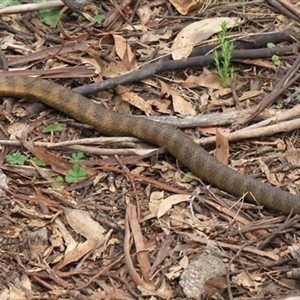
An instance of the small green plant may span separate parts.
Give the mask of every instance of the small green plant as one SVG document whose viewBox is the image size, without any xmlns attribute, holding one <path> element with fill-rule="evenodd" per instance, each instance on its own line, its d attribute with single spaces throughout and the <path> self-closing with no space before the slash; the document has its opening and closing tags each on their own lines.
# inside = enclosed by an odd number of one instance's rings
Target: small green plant
<svg viewBox="0 0 300 300">
<path fill-rule="evenodd" d="M 62 176 L 57 176 L 54 180 L 54 185 L 58 187 L 60 187 L 64 184 L 64 180 Z"/>
<path fill-rule="evenodd" d="M 191 172 L 190 171 L 186 173 L 185 174 L 182 179 L 182 181 L 186 183 L 190 183 L 192 185 L 196 185 L 197 183 L 195 179 L 195 175 Z"/>
<path fill-rule="evenodd" d="M 68 175 L 65 178 L 68 183 L 73 183 L 84 180 L 87 176 L 87 172 L 85 168 L 81 167 L 78 165 L 74 165 L 72 169 L 68 171 Z"/>
<path fill-rule="evenodd" d="M 96 22 L 97 25 L 101 25 L 102 21 L 103 23 L 104 17 L 104 12 L 103 10 L 99 8 L 98 11 L 98 15 L 97 15 L 93 17 L 93 21 Z M 79 22 L 83 21 L 85 18 L 82 16 L 74 12 L 73 11 L 72 16 L 73 16 L 77 18 Z"/>
<path fill-rule="evenodd" d="M 62 17 L 60 8 L 53 8 L 49 9 L 38 11 L 35 14 L 40 20 L 43 23 L 47 25 L 52 28 L 56 27 L 58 22 Z M 96 22 L 100 26 L 104 19 L 104 14 L 102 9 L 98 9 L 98 15 L 97 15 L 92 18 L 92 17 L 88 18 L 87 16 L 88 20 Z M 72 15 L 73 16 L 78 19 L 78 23 L 86 19 L 85 18 L 77 13 L 73 12 Z"/>
<path fill-rule="evenodd" d="M 47 133 L 60 132 L 63 130 L 63 125 L 59 123 L 53 123 L 55 124 L 51 124 L 43 128 L 43 133 Z"/>
<path fill-rule="evenodd" d="M 37 11 L 34 14 L 41 22 L 47 25 L 52 28 L 55 28 L 57 24 L 57 22 L 59 18 L 59 13 L 61 9 L 59 8 L 50 8 L 52 9 L 48 9 Z"/>
<path fill-rule="evenodd" d="M 98 24 L 96 25 L 101 25 L 104 19 L 104 13 L 102 9 L 100 12 L 99 10 L 99 15 L 95 16 L 94 17 L 94 21 Z"/>
<path fill-rule="evenodd" d="M 278 67 L 279 66 L 281 62 L 279 56 L 275 55 L 274 54 L 271 58 L 274 65 L 274 66 Z"/>
<path fill-rule="evenodd" d="M 43 161 L 36 157 L 34 157 L 33 160 L 36 165 L 40 167 L 45 167 L 46 165 Z"/>
<path fill-rule="evenodd" d="M 26 156 L 25 156 L 18 152 L 8 155 L 6 155 L 6 158 L 7 162 L 13 165 L 24 165 L 24 164 L 26 160 Z"/>
<path fill-rule="evenodd" d="M 296 97 L 297 100 L 300 101 L 300 95 L 299 93 Z"/>
<path fill-rule="evenodd" d="M 268 43 L 267 44 L 267 48 L 271 49 L 274 48 L 275 48 L 275 44 L 270 42 Z"/>
<path fill-rule="evenodd" d="M 283 108 L 283 104 L 279 102 L 279 104 L 278 102 L 275 106 L 276 109 L 282 109 Z"/>
<path fill-rule="evenodd" d="M 77 153 L 72 153 L 70 160 L 70 162 L 74 163 L 78 163 L 84 161 L 84 154 L 81 152 L 75 152 Z"/>
<path fill-rule="evenodd" d="M 234 68 L 231 64 L 232 52 L 233 54 L 234 47 L 233 43 L 229 41 L 226 37 L 227 31 L 227 23 L 222 21 L 221 26 L 221 30 L 218 35 L 218 39 L 221 45 L 221 57 L 216 49 L 213 52 L 213 57 L 214 63 L 216 66 L 218 74 L 220 78 L 220 82 L 223 87 L 226 87 L 228 83 L 228 79 L 233 79 L 234 75 Z"/>
</svg>

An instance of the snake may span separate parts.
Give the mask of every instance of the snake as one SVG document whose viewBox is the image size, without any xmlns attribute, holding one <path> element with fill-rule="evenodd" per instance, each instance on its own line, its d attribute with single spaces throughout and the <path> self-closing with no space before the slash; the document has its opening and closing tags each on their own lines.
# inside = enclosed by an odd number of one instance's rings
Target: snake
<svg viewBox="0 0 300 300">
<path fill-rule="evenodd" d="M 78 121 L 89 125 L 97 131 L 109 136 L 130 136 L 135 137 L 164 148 L 179 161 L 202 180 L 236 197 L 243 197 L 248 202 L 260 205 L 270 210 L 282 213 L 287 215 L 291 213 L 296 214 L 300 214 L 300 197 L 251 177 L 252 176 L 242 174 L 217 160 L 214 156 L 210 154 L 190 137 L 178 129 L 171 125 L 161 123 L 148 119 L 130 115 L 121 114 L 111 110 L 61 85 L 44 79 L 13 75 L 13 76 L 0 76 L 0 97 L 8 96 L 19 98 L 27 98 L 39 101 L 53 108 L 62 112 Z"/>
</svg>

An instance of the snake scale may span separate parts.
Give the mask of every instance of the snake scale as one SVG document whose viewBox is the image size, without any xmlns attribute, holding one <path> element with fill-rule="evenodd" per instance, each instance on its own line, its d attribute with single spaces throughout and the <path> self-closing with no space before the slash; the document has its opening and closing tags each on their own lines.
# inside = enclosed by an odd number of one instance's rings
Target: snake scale
<svg viewBox="0 0 300 300">
<path fill-rule="evenodd" d="M 98 104 L 57 84 L 45 80 L 27 77 L 15 76 L 1 76 L 0 83 L 0 96 L 7 96 L 27 98 L 39 101 L 62 112 L 83 123 L 91 125 L 94 129 L 104 134 L 112 136 L 133 136 L 156 145 L 163 147 L 183 164 L 203 180 L 235 196 L 240 197 L 246 194 L 246 200 L 253 203 L 257 203 L 269 209 L 287 214 L 292 210 L 294 214 L 300 214 L 300 197 L 241 174 L 234 170 L 222 164 L 186 135 L 172 126 L 141 118 L 132 116 L 123 115 L 105 108 Z"/>
</svg>

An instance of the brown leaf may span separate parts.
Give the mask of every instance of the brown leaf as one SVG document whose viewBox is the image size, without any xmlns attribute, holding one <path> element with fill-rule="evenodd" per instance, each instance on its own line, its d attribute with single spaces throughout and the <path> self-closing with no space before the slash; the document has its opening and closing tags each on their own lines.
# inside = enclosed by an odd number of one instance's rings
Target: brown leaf
<svg viewBox="0 0 300 300">
<path fill-rule="evenodd" d="M 231 28 L 242 23 L 238 18 L 222 17 L 219 18 L 207 18 L 207 19 L 192 23 L 181 30 L 174 40 L 171 48 L 172 50 L 172 56 L 174 60 L 186 58 L 190 55 L 194 47 L 195 46 L 202 41 L 206 40 L 214 34 L 215 34 L 221 30 L 221 26 L 222 22 L 226 22 L 227 28 Z"/>
<path fill-rule="evenodd" d="M 187 15 L 187 14 L 192 12 L 196 10 L 200 10 L 202 8 L 204 0 L 183 0 L 169 0 L 174 6 L 179 13 L 183 15 Z"/>
<path fill-rule="evenodd" d="M 226 280 L 225 276 L 215 276 L 205 281 L 204 286 L 204 291 L 207 296 L 212 296 L 218 293 L 218 294 L 222 295 L 227 286 L 226 284 Z"/>
<path fill-rule="evenodd" d="M 128 91 L 128 89 L 122 86 L 117 86 L 116 91 L 121 99 L 122 100 L 138 108 L 143 111 L 146 115 L 155 115 L 155 113 L 152 109 L 151 105 L 141 97 L 135 93 Z"/>
<path fill-rule="evenodd" d="M 215 157 L 221 162 L 226 165 L 228 164 L 229 150 L 229 146 L 228 139 L 219 132 L 217 128 L 216 133 L 216 146 Z"/>
</svg>

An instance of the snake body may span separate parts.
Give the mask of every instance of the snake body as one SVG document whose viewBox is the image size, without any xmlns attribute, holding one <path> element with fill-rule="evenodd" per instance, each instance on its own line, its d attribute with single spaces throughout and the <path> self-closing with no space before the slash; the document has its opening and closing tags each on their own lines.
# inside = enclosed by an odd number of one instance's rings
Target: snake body
<svg viewBox="0 0 300 300">
<path fill-rule="evenodd" d="M 300 197 L 289 193 L 239 173 L 221 163 L 203 149 L 182 132 L 171 126 L 142 118 L 120 114 L 105 108 L 103 106 L 89 100 L 83 96 L 75 93 L 57 84 L 45 80 L 27 77 L 13 76 L 1 76 L 0 81 L 0 96 L 24 97 L 36 100 L 48 105 L 85 124 L 91 125 L 94 129 L 106 135 L 115 136 L 133 136 L 165 148 L 184 165 L 200 178 L 217 187 L 235 196 L 240 197 L 245 195 L 246 200 L 253 203 L 257 203 L 269 209 L 287 214 L 293 211 L 294 214 L 300 214 Z"/>
</svg>

